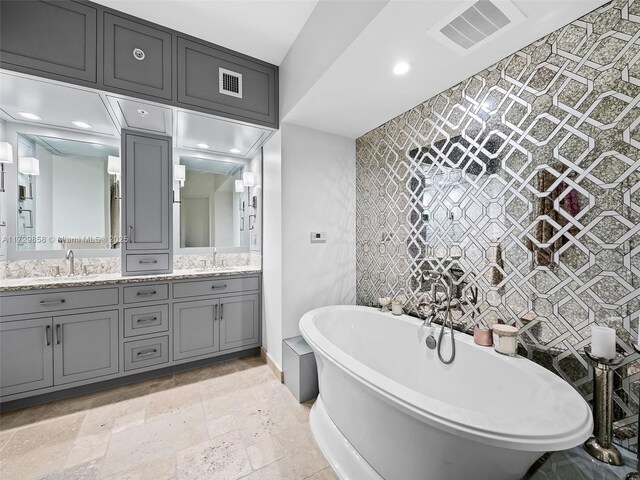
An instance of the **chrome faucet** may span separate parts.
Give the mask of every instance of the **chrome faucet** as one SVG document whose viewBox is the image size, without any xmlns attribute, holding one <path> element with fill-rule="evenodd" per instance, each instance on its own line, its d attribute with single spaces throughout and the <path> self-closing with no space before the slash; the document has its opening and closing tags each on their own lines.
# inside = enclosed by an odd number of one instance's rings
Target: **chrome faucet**
<svg viewBox="0 0 640 480">
<path fill-rule="evenodd" d="M 73 276 L 75 275 L 74 256 L 73 250 L 69 249 L 66 253 L 65 258 L 68 262 L 68 276 Z"/>
<path fill-rule="evenodd" d="M 216 266 L 217 248 L 216 246 L 212 247 L 212 267 L 215 268 Z"/>
<path fill-rule="evenodd" d="M 434 280 L 431 286 L 431 308 L 434 315 L 429 321 L 429 326 L 435 316 L 436 312 L 444 312 L 442 324 L 437 342 L 437 353 L 439 358 L 442 363 L 447 364 L 451 364 L 456 357 L 452 310 L 453 308 L 460 307 L 460 303 L 456 301 L 455 307 L 452 303 L 452 297 L 454 289 L 453 280 L 450 274 L 433 270 L 429 270 L 423 274 L 425 278 L 429 278 Z M 451 356 L 447 359 L 443 358 L 441 351 L 445 329 L 447 326 L 447 321 L 450 332 L 451 342 Z M 442 287 L 445 297 L 442 303 L 438 298 L 438 286 Z M 436 348 L 435 341 L 430 344 L 427 340 L 427 346 L 430 348 Z M 442 283 L 437 280 L 443 280 L 447 283 Z M 425 325 L 427 321 L 425 318 Z"/>
</svg>

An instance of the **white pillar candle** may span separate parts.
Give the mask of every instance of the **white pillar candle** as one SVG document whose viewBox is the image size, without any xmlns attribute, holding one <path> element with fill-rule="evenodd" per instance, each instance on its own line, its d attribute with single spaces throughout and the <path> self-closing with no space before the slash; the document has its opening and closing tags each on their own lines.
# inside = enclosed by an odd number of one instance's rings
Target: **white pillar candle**
<svg viewBox="0 0 640 480">
<path fill-rule="evenodd" d="M 616 355 L 616 337 L 615 330 L 611 328 L 595 325 L 591 325 L 591 354 L 596 357 L 614 359 Z"/>
</svg>

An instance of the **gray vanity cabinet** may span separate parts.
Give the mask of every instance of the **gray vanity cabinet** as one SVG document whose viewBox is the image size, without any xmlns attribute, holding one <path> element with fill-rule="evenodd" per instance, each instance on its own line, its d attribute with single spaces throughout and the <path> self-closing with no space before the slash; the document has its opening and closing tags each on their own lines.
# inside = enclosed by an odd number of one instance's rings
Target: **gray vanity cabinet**
<svg viewBox="0 0 640 480">
<path fill-rule="evenodd" d="M 172 232 L 172 142 L 170 137 L 142 134 L 122 130 L 122 177 L 124 182 L 121 219 L 122 233 L 128 237 L 122 248 L 122 271 L 124 275 L 153 273 L 170 273 L 172 269 L 172 257 L 171 252 Z"/>
<path fill-rule="evenodd" d="M 178 36 L 177 41 L 178 54 L 177 67 L 178 102 L 188 105 L 192 108 L 223 116 L 276 128 L 278 124 L 277 111 L 277 71 L 275 66 L 233 53 L 228 50 L 186 39 Z"/>
<path fill-rule="evenodd" d="M 54 381 L 56 385 L 90 379 L 119 372 L 119 358 L 118 311 L 113 311 L 92 313 L 84 313 L 54 317 L 53 321 L 54 353 Z"/>
<path fill-rule="evenodd" d="M 173 322 L 174 360 L 180 360 L 194 357 L 207 356 L 220 350 L 220 340 L 218 326 L 219 307 L 220 303 L 218 299 L 209 299 L 207 300 L 174 303 Z"/>
<path fill-rule="evenodd" d="M 108 13 L 104 13 L 104 84 L 125 91 L 124 93 L 139 93 L 156 97 L 167 100 L 172 99 L 172 35 L 167 32 Z"/>
<path fill-rule="evenodd" d="M 256 294 L 252 295 L 244 295 L 224 298 L 220 300 L 220 350 L 224 350 L 239 347 L 250 345 L 254 345 L 260 341 L 259 308 L 259 295 Z"/>
<path fill-rule="evenodd" d="M 4 68 L 66 81 L 76 81 L 76 83 L 97 83 L 97 9 L 90 5 L 65 0 L 51 1 L 27 1 L 1 0 L 0 5 L 0 66 Z"/>
<path fill-rule="evenodd" d="M 52 319 L 48 317 L 0 323 L 0 394 L 4 396 L 53 386 L 53 361 Z"/>
</svg>

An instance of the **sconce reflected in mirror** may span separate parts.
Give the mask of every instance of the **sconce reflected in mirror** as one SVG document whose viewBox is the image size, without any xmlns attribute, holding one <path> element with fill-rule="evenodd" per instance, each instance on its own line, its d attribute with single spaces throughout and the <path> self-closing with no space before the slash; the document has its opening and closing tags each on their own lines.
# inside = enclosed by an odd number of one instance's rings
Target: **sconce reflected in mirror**
<svg viewBox="0 0 640 480">
<path fill-rule="evenodd" d="M 4 163 L 13 163 L 13 158 L 12 145 L 7 142 L 0 142 L 0 192 L 5 192 L 5 176 Z"/>
<path fill-rule="evenodd" d="M 257 205 L 257 196 L 251 196 L 251 187 L 255 186 L 255 177 L 253 172 L 243 172 L 243 183 L 247 188 L 248 206 L 254 209 L 253 213 L 249 215 L 249 230 L 253 230 L 255 225 L 252 225 L 251 220 L 253 217 L 254 222 L 257 217 L 256 213 Z"/>
<path fill-rule="evenodd" d="M 112 156 L 108 156 L 107 169 L 107 173 L 114 176 L 111 194 L 114 200 L 121 200 L 120 189 L 120 181 L 119 181 L 121 173 L 121 157 Z"/>
<path fill-rule="evenodd" d="M 28 196 L 25 196 L 24 199 L 33 199 L 33 192 L 32 177 L 40 175 L 39 160 L 34 157 L 19 157 L 18 169 L 21 174 L 28 175 L 29 181 L 29 192 Z"/>
<path fill-rule="evenodd" d="M 179 182 L 179 188 L 183 188 L 186 178 L 186 166 L 179 164 L 175 164 L 173 174 L 173 180 Z M 175 191 L 174 196 L 173 204 L 180 204 L 183 203 L 179 200 L 175 201 Z"/>
</svg>

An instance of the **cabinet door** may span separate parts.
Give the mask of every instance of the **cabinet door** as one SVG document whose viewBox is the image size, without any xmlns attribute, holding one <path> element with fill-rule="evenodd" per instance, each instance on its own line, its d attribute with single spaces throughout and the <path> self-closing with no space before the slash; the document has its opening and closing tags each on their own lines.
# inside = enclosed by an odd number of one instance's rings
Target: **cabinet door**
<svg viewBox="0 0 640 480">
<path fill-rule="evenodd" d="M 4 396 L 51 386 L 53 385 L 53 368 L 52 323 L 51 318 L 21 320 L 13 322 L 0 323 L 0 395 Z"/>
<path fill-rule="evenodd" d="M 167 137 L 141 135 L 123 131 L 122 143 L 123 161 L 124 197 L 123 234 L 128 236 L 128 242 L 124 244 L 126 252 L 146 250 L 154 251 L 170 249 L 171 203 L 172 160 L 171 149 L 171 139 Z"/>
<path fill-rule="evenodd" d="M 54 339 L 54 381 L 56 385 L 90 379 L 119 372 L 118 352 L 118 311 L 108 311 L 55 317 L 53 321 Z"/>
<path fill-rule="evenodd" d="M 276 96 L 277 86 L 277 67 L 242 56 L 233 54 L 228 51 L 178 37 L 178 101 L 199 110 L 205 109 L 219 115 L 277 128 L 278 121 Z"/>
<path fill-rule="evenodd" d="M 243 346 L 254 345 L 260 342 L 259 305 L 259 295 L 255 294 L 224 298 L 220 300 L 220 350 L 224 350 Z"/>
<path fill-rule="evenodd" d="M 0 2 L 0 44 L 2 67 L 35 74 L 55 77 L 58 76 L 96 83 L 97 25 L 97 10 L 90 5 L 69 1 L 4 1 Z"/>
<path fill-rule="evenodd" d="M 171 43 L 172 37 L 170 33 L 119 17 L 105 12 L 104 19 L 104 84 L 131 92 L 144 94 L 165 99 L 171 99 L 172 95 L 171 80 L 172 76 L 171 53 Z"/>
<path fill-rule="evenodd" d="M 178 360 L 207 355 L 217 352 L 220 348 L 218 324 L 219 300 L 205 300 L 192 302 L 174 303 L 173 322 L 174 360 Z"/>
</svg>

